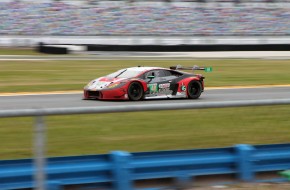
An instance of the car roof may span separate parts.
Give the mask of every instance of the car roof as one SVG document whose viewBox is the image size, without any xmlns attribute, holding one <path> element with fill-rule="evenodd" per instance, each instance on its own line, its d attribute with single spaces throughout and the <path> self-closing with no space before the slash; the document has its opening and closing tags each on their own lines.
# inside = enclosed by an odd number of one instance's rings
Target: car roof
<svg viewBox="0 0 290 190">
<path fill-rule="evenodd" d="M 157 69 L 165 69 L 167 68 L 156 67 L 152 67 L 144 66 L 146 67 L 140 66 L 136 67 L 133 67 L 127 68 L 128 70 L 143 71 L 147 71 Z"/>
</svg>

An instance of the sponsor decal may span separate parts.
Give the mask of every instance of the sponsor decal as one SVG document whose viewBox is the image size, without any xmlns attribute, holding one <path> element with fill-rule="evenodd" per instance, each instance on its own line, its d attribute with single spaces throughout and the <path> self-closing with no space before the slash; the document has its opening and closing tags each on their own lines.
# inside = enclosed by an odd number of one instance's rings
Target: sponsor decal
<svg viewBox="0 0 290 190">
<path fill-rule="evenodd" d="M 181 96 L 185 97 L 186 95 L 186 93 L 184 92 L 177 92 L 176 96 Z"/>
<path fill-rule="evenodd" d="M 170 83 L 159 84 L 159 85 L 156 83 L 152 84 L 148 84 L 149 92 L 149 94 L 157 96 L 155 95 L 161 95 L 172 94 L 172 90 L 168 89 L 170 88 Z"/>
<path fill-rule="evenodd" d="M 170 83 L 165 83 L 163 84 L 159 84 L 159 88 L 161 89 L 168 88 L 170 87 Z"/>
<path fill-rule="evenodd" d="M 159 89 L 158 93 L 159 91 L 159 94 L 166 94 L 164 95 L 168 94 L 172 94 L 172 90 L 169 90 L 169 88 L 162 88 L 164 89 Z"/>
</svg>

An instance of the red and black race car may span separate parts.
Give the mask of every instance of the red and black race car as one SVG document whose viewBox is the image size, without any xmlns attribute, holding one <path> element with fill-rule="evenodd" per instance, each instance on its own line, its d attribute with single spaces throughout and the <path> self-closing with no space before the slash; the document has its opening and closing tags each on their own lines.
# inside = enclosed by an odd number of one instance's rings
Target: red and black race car
<svg viewBox="0 0 290 190">
<path fill-rule="evenodd" d="M 199 98 L 204 89 L 204 77 L 200 74 L 187 73 L 179 70 L 204 70 L 209 73 L 212 69 L 211 67 L 199 67 L 197 66 L 185 68 L 179 65 L 177 66 L 170 67 L 170 69 L 157 67 L 146 67 L 140 66 L 123 69 L 103 77 L 97 78 L 84 87 L 84 99 L 92 99 L 115 100 L 130 100 L 135 101 L 144 99 L 167 98 L 184 98 L 195 99 Z"/>
</svg>

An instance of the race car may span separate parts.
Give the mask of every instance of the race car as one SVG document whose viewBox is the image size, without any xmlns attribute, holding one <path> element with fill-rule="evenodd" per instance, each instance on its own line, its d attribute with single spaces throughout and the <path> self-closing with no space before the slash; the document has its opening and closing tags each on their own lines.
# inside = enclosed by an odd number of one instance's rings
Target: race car
<svg viewBox="0 0 290 190">
<path fill-rule="evenodd" d="M 213 71 L 211 67 L 200 67 L 196 66 L 190 67 L 183 67 L 180 65 L 176 66 L 173 66 L 168 69 L 159 67 L 150 67 L 140 66 L 122 69 L 103 77 L 95 79 L 88 83 L 84 88 L 84 95 L 83 99 L 117 100 L 127 100 L 136 101 L 145 99 L 170 98 L 184 98 L 195 99 L 199 98 L 204 89 L 204 75 L 184 72 L 180 70 L 204 70 L 207 72 Z"/>
</svg>

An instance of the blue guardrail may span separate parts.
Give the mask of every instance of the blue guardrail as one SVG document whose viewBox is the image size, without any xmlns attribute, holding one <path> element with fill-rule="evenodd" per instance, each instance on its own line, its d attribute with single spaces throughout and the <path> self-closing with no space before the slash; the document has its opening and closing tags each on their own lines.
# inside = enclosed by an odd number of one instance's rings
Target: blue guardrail
<svg viewBox="0 0 290 190">
<path fill-rule="evenodd" d="M 100 187 L 100 189 L 133 190 L 136 181 L 142 180 L 165 179 L 173 179 L 178 182 L 186 183 L 189 182 L 194 184 L 195 177 L 202 176 L 211 176 L 228 174 L 234 176 L 237 181 L 255 182 L 257 179 L 256 175 L 260 173 L 271 172 L 277 172 L 290 169 L 290 144 L 257 145 L 255 146 L 243 144 L 231 147 L 202 149 L 183 150 L 131 153 L 120 151 L 114 151 L 109 154 L 98 155 L 76 156 L 47 158 L 47 164 L 45 169 L 47 177 L 46 183 L 49 190 L 59 190 L 65 187 L 87 187 Z M 34 177 L 35 168 L 33 159 L 21 159 L 17 160 L 0 160 L 0 189 L 22 189 L 35 187 Z M 278 174 L 278 178 L 266 180 L 287 180 Z"/>
</svg>

